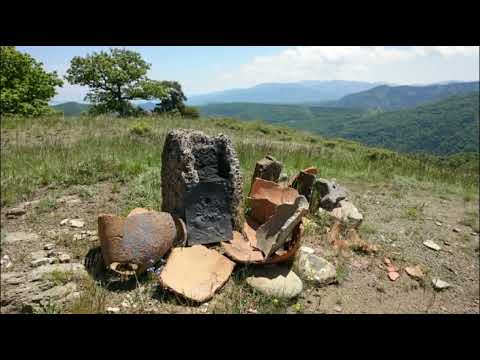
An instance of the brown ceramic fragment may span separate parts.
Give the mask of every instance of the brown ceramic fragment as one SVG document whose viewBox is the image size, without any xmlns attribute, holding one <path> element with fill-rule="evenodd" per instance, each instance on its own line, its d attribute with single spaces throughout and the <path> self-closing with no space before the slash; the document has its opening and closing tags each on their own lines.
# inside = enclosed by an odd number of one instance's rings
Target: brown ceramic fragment
<svg viewBox="0 0 480 360">
<path fill-rule="evenodd" d="M 293 204 L 298 195 L 298 191 L 294 189 L 280 186 L 277 183 L 257 178 L 253 184 L 251 194 L 249 198 L 252 210 L 251 215 L 252 218 L 262 224 L 266 222 L 275 212 L 277 207 L 281 204 Z"/>
<path fill-rule="evenodd" d="M 241 233 L 234 231 L 233 234 L 233 239 L 228 242 L 221 242 L 222 247 L 227 255 L 234 260 L 238 262 L 243 263 L 261 262 L 265 259 L 261 251 L 252 247 L 249 242 L 244 239 Z"/>
<path fill-rule="evenodd" d="M 305 197 L 300 195 L 297 198 L 293 204 L 282 204 L 278 206 L 275 214 L 259 227 L 256 234 L 257 238 L 257 246 L 264 254 L 267 259 L 284 244 L 291 235 L 293 230 L 301 221 L 303 216 L 308 210 L 308 203 Z"/>
<path fill-rule="evenodd" d="M 230 260 L 216 251 L 209 249 L 202 245 L 193 245 L 195 246 L 184 248 L 175 248 L 171 251 L 164 269 L 159 276 L 159 282 L 166 288 L 193 301 L 202 302 L 206 301 L 212 298 L 214 294 L 229 278 L 233 270 L 235 264 Z"/>
</svg>

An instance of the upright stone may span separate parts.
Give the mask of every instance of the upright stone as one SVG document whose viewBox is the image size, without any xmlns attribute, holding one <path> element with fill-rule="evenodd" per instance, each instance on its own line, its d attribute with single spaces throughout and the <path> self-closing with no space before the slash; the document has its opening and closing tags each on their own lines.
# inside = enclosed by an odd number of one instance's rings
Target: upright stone
<svg viewBox="0 0 480 360">
<path fill-rule="evenodd" d="M 224 219 L 216 225 L 216 230 L 219 234 L 223 231 L 227 234 L 233 227 L 233 230 L 241 231 L 243 227 L 243 181 L 240 170 L 240 164 L 231 140 L 226 135 L 209 136 L 198 130 L 184 129 L 170 130 L 167 135 L 164 146 L 162 156 L 161 184 L 162 188 L 162 210 L 185 220 L 188 230 L 193 230 L 192 235 L 204 232 L 211 226 L 214 217 L 211 200 L 221 205 L 225 210 Z M 205 237 L 195 238 L 188 232 L 188 243 L 204 243 Z M 202 224 L 198 222 L 198 214 L 207 217 L 211 215 L 212 219 Z M 230 230 L 225 225 L 225 218 L 231 222 Z M 213 194 L 212 189 L 220 190 L 218 194 Z"/>
<path fill-rule="evenodd" d="M 258 161 L 257 161 L 251 183 L 252 186 L 256 178 L 260 178 L 269 181 L 278 182 L 283 166 L 281 162 L 277 161 L 276 159 L 269 155 L 266 156 L 266 157 Z"/>
</svg>

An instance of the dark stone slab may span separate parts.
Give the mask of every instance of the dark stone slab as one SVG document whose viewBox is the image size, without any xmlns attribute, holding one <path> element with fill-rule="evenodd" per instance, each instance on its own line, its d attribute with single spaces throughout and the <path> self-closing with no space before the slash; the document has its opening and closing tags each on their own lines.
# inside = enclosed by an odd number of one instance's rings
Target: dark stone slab
<svg viewBox="0 0 480 360">
<path fill-rule="evenodd" d="M 233 237 L 232 219 L 229 210 L 229 206 L 227 194 L 227 186 L 225 182 L 219 181 L 214 182 L 202 182 L 195 185 L 188 189 L 186 196 L 186 218 L 187 232 L 188 236 L 187 241 L 188 245 L 215 243 L 232 239 Z"/>
<path fill-rule="evenodd" d="M 295 186 L 299 193 L 301 195 L 305 196 L 308 202 L 309 200 L 310 203 L 312 192 L 312 187 L 315 180 L 315 176 L 314 174 L 310 174 L 303 171 L 302 170 L 299 174 L 298 178 L 297 178 Z"/>
<path fill-rule="evenodd" d="M 252 186 L 256 178 L 259 178 L 270 181 L 277 182 L 281 173 L 283 164 L 268 154 L 266 157 L 258 161 L 257 161 L 251 183 Z"/>
</svg>

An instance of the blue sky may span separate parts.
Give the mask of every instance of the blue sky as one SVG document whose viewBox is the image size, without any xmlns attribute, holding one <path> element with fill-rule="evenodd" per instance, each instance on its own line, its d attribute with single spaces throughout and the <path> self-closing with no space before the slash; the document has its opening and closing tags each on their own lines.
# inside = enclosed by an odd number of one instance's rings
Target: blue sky
<svg viewBox="0 0 480 360">
<path fill-rule="evenodd" d="M 425 47 L 417 46 L 413 47 L 371 46 L 277 47 L 249 46 L 209 47 L 205 46 L 189 47 L 164 47 L 160 46 L 138 47 L 129 46 L 125 48 L 139 52 L 145 60 L 152 65 L 148 75 L 151 79 L 162 80 L 174 80 L 179 81 L 187 95 L 199 94 L 233 88 L 243 88 L 266 82 L 289 82 L 305 80 L 353 80 L 402 84 L 425 84 L 450 80 L 479 81 L 479 47 L 452 46 Z M 56 47 L 52 46 L 18 46 L 19 51 L 26 52 L 43 63 L 48 71 L 56 70 L 62 77 L 66 72 L 73 57 L 109 49 L 109 47 L 73 46 Z M 65 83 L 63 87 L 58 89 L 55 101 L 82 101 L 87 89 Z"/>
</svg>

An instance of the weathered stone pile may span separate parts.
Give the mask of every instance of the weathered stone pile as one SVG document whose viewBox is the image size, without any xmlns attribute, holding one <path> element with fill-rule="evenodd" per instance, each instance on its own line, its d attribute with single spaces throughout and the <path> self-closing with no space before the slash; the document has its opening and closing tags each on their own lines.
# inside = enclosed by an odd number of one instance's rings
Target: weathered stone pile
<svg viewBox="0 0 480 360">
<path fill-rule="evenodd" d="M 362 215 L 347 199 L 346 190 L 335 183 L 318 177 L 316 168 L 307 168 L 290 179 L 282 175 L 282 164 L 270 155 L 258 161 L 255 168 L 247 200 L 248 212 L 243 211 L 243 181 L 236 152 L 229 138 L 224 135 L 212 137 L 199 131 L 179 129 L 168 132 L 163 149 L 161 178 L 162 212 L 146 209 L 133 209 L 126 218 L 110 214 L 102 214 L 97 218 L 103 266 L 125 277 L 153 271 L 162 287 L 193 301 L 202 302 L 209 300 L 229 279 L 237 263 L 250 265 L 246 283 L 263 293 L 278 297 L 295 297 L 302 291 L 302 281 L 291 268 L 292 260 L 299 251 L 298 265 L 304 276 L 322 286 L 336 281 L 336 267 L 315 254 L 312 248 L 301 247 L 304 217 L 308 214 L 326 213 L 332 220 L 330 235 L 333 246 L 345 245 L 349 240 L 360 243 L 356 230 L 362 221 Z"/>
</svg>

